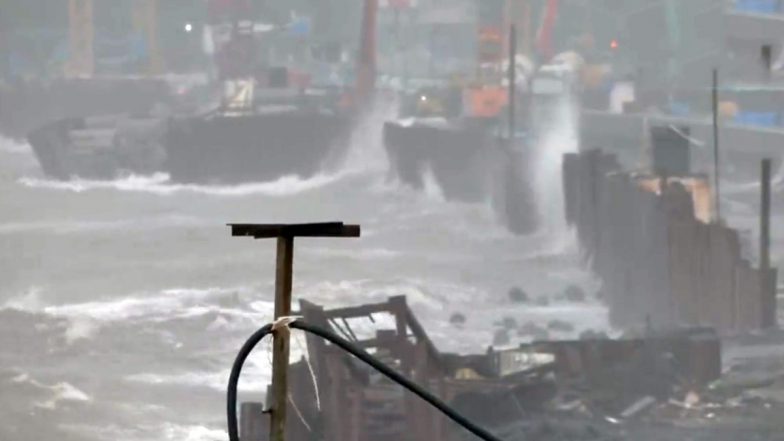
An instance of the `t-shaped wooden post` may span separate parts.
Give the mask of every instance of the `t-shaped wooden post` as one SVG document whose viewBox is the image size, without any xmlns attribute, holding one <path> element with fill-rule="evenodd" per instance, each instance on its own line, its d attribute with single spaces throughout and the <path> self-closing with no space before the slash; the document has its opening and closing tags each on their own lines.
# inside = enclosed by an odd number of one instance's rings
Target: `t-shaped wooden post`
<svg viewBox="0 0 784 441">
<path fill-rule="evenodd" d="M 229 224 L 233 237 L 252 237 L 256 239 L 277 238 L 276 278 L 275 289 L 275 319 L 291 315 L 293 260 L 293 245 L 295 237 L 360 237 L 360 225 L 345 225 L 341 222 L 330 223 L 300 224 Z M 273 349 L 273 364 L 270 436 L 270 441 L 285 441 L 285 435 L 287 400 L 287 373 L 289 357 L 289 334 L 284 332 L 274 334 Z"/>
</svg>

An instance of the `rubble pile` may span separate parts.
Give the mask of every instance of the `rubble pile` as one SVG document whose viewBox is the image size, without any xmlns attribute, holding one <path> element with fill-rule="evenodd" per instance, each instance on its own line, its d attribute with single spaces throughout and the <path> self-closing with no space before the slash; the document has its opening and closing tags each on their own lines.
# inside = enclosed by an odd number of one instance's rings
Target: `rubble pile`
<svg viewBox="0 0 784 441">
<path fill-rule="evenodd" d="M 539 341 L 501 349 L 490 346 L 484 353 L 467 355 L 439 352 L 402 297 L 391 297 L 387 302 L 328 310 L 303 301 L 300 312 L 308 322 L 337 331 L 443 399 L 469 419 L 506 439 L 609 441 L 614 440 L 665 441 L 784 440 L 784 420 L 779 417 L 784 409 L 784 334 L 777 338 L 748 341 L 737 340 L 724 345 L 712 328 L 694 328 L 658 333 L 648 329 L 639 335 L 615 339 L 586 335 L 577 340 Z M 293 441 L 312 439 L 314 427 L 324 439 L 367 440 L 455 441 L 470 436 L 429 405 L 341 351 L 317 339 L 307 337 L 308 359 L 291 365 L 292 402 L 297 404 L 287 428 Z M 513 317 L 504 317 L 496 324 L 499 331 L 542 332 L 517 322 Z M 553 321 L 548 327 L 552 329 L 565 328 L 570 323 Z M 508 346 L 508 340 L 499 334 L 495 336 Z M 464 316 L 452 319 L 460 325 Z"/>
</svg>

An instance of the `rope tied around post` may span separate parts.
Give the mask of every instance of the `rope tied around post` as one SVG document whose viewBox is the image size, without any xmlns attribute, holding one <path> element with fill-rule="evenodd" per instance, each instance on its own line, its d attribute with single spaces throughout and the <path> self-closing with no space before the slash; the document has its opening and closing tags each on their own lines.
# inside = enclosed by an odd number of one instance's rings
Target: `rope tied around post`
<svg viewBox="0 0 784 441">
<path fill-rule="evenodd" d="M 272 323 L 272 327 L 271 329 L 273 333 L 283 332 L 290 333 L 290 325 L 294 322 L 304 318 L 301 316 L 283 316 L 278 318 Z"/>
</svg>

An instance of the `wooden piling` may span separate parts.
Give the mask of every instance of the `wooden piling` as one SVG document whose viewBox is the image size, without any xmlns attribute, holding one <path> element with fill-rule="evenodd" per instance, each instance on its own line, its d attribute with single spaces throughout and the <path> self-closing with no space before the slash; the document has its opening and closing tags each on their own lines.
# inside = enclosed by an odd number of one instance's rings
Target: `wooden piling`
<svg viewBox="0 0 784 441">
<path fill-rule="evenodd" d="M 272 386 L 270 437 L 271 441 L 283 441 L 286 421 L 288 381 L 287 369 L 289 360 L 290 344 L 288 332 L 276 332 L 273 341 Z M 277 237 L 277 254 L 275 292 L 275 319 L 291 315 L 291 297 L 293 266 L 293 237 L 289 236 Z"/>
<path fill-rule="evenodd" d="M 257 402 L 246 402 L 241 404 L 240 413 L 240 441 L 265 441 L 267 436 L 267 430 L 266 417 L 264 414 L 264 408 L 263 403 Z"/>
<path fill-rule="evenodd" d="M 233 236 L 250 237 L 257 239 L 277 238 L 277 248 L 275 296 L 275 320 L 291 315 L 294 237 L 360 237 L 360 229 L 359 225 L 345 225 L 341 222 L 329 222 L 327 223 L 301 224 L 230 224 Z M 288 396 L 288 386 L 289 338 L 288 327 L 274 332 L 273 349 L 273 371 L 271 401 L 270 441 L 285 441 L 286 416 Z"/>
<path fill-rule="evenodd" d="M 762 326 L 765 328 L 771 328 L 777 326 L 776 281 L 776 271 L 771 269 L 770 260 L 770 231 L 771 209 L 771 160 L 767 158 L 762 160 L 761 165 L 761 178 L 760 185 L 761 189 L 760 202 L 760 226 L 759 245 L 760 287 L 762 294 Z"/>
<path fill-rule="evenodd" d="M 568 218 L 576 225 L 579 243 L 591 267 L 601 279 L 611 321 L 618 326 L 635 326 L 648 316 L 655 326 L 711 326 L 721 333 L 747 332 L 776 326 L 776 271 L 770 264 L 770 161 L 763 162 L 760 228 L 760 269 L 754 268 L 742 253 L 738 231 L 717 222 L 706 224 L 695 213 L 693 195 L 687 191 L 688 178 L 682 182 L 675 178 L 666 186 L 663 180 L 626 173 L 596 172 L 596 153 L 591 151 L 565 157 L 565 164 L 573 175 L 564 181 Z"/>
<path fill-rule="evenodd" d="M 770 269 L 770 204 L 771 200 L 770 196 L 771 188 L 771 159 L 763 159 L 761 163 L 761 180 L 760 223 L 760 242 L 759 246 L 760 258 L 760 269 L 765 270 Z"/>
</svg>

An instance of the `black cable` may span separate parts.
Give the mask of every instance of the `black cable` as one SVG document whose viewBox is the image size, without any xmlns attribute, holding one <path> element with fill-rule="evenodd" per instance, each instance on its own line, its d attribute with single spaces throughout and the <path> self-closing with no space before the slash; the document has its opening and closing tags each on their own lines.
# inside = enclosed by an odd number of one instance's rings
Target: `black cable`
<svg viewBox="0 0 784 441">
<path fill-rule="evenodd" d="M 241 371 L 245 361 L 256 345 L 266 336 L 272 332 L 272 324 L 268 324 L 257 331 L 245 342 L 236 357 L 230 373 L 227 395 L 227 406 L 228 432 L 230 441 L 240 441 L 239 437 L 236 411 L 237 393 L 237 387 Z"/>
<path fill-rule="evenodd" d="M 328 330 L 299 321 L 294 321 L 288 326 L 314 334 L 332 343 L 353 355 L 380 372 L 391 380 L 399 384 L 423 399 L 461 426 L 486 441 L 502 441 L 491 433 L 470 421 L 439 398 L 384 364 L 356 345 Z M 227 409 L 228 431 L 230 441 L 239 441 L 236 407 L 237 385 L 243 364 L 246 359 L 255 346 L 267 335 L 272 333 L 272 324 L 268 324 L 252 335 L 243 346 L 237 356 L 232 368 L 228 386 L 227 399 Z"/>
</svg>

